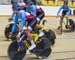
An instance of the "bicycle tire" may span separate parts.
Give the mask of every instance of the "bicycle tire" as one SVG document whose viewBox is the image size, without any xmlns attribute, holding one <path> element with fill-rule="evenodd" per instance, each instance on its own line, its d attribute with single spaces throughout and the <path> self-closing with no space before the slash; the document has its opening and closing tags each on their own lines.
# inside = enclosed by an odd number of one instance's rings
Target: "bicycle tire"
<svg viewBox="0 0 75 60">
<path fill-rule="evenodd" d="M 7 51 L 9 59 L 12 60 L 22 60 L 25 56 L 26 52 L 26 48 L 25 44 L 22 44 L 21 49 L 20 51 L 16 51 L 18 50 L 18 45 L 17 41 L 13 41 L 9 46 L 8 49 L 8 53 Z"/>
<path fill-rule="evenodd" d="M 13 24 L 14 23 L 9 23 L 11 24 L 6 25 L 6 27 L 4 31 L 4 34 L 7 40 L 9 40 L 9 35 L 11 31 Z M 15 32 L 13 33 L 13 37 L 11 38 L 12 42 L 14 40 L 16 40 L 16 36 L 18 32 L 18 27 L 17 25 Z"/>
</svg>

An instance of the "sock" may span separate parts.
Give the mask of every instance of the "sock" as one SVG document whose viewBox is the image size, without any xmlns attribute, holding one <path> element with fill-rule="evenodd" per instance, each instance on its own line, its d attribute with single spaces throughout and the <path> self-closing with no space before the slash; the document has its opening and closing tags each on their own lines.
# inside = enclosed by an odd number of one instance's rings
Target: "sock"
<svg viewBox="0 0 75 60">
<path fill-rule="evenodd" d="M 40 36 L 44 35 L 43 31 L 41 30 L 39 30 L 39 37 L 42 37 Z"/>
<path fill-rule="evenodd" d="M 31 44 L 31 45 L 35 45 L 35 44 L 33 40 L 30 40 Z"/>
</svg>

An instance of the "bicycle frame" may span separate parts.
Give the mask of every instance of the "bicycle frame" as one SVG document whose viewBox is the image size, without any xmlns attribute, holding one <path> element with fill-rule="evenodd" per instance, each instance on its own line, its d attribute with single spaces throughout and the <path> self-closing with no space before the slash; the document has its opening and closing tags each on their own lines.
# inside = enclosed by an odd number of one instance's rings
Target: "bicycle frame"
<svg viewBox="0 0 75 60">
<path fill-rule="evenodd" d="M 27 40 L 28 40 L 28 39 L 24 37 L 21 41 L 19 40 L 17 40 L 18 44 L 21 44 L 22 44 L 22 40 L 28 49 L 29 47 L 30 49 L 30 45 L 31 46 Z M 34 39 L 34 41 L 35 43 L 40 41 L 39 39 L 38 41 L 39 35 L 36 33 L 32 33 L 32 35 Z M 44 25 L 41 25 L 41 29 L 44 30 Z M 20 47 L 20 46 L 19 45 L 19 47 Z M 20 43 L 20 42 L 21 42 L 21 43 Z"/>
<path fill-rule="evenodd" d="M 61 15 L 63 16 L 60 16 L 60 34 L 62 34 L 63 25 L 64 26 L 68 25 L 68 17 L 65 17 L 65 15 Z M 66 18 L 67 21 L 66 22 L 62 19 Z"/>
</svg>

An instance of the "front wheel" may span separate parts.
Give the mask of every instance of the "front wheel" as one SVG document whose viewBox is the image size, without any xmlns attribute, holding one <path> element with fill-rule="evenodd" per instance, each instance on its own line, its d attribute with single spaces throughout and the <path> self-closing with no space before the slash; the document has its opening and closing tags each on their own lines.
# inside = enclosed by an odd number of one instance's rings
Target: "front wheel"
<svg viewBox="0 0 75 60">
<path fill-rule="evenodd" d="M 18 50 L 18 45 L 17 41 L 13 41 L 8 48 L 8 56 L 10 59 L 11 60 L 21 60 L 25 57 L 26 51 L 26 46 L 24 44 L 21 46 L 21 50 L 20 51 L 16 51 Z"/>
</svg>

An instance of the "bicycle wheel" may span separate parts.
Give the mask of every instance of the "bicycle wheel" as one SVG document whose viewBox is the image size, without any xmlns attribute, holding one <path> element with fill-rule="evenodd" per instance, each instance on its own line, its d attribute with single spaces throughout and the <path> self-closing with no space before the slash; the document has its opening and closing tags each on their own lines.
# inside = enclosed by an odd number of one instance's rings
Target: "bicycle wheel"
<svg viewBox="0 0 75 60">
<path fill-rule="evenodd" d="M 45 35 L 51 42 L 52 46 L 54 46 L 55 42 L 56 36 L 54 32 L 55 31 L 53 31 L 49 29 L 48 31 L 44 30 Z"/>
<path fill-rule="evenodd" d="M 9 39 L 9 35 L 11 31 L 13 24 L 13 23 L 9 24 L 8 24 L 5 29 L 4 32 L 5 36 L 7 39 L 8 40 Z M 12 37 L 11 40 L 16 40 L 16 36 L 18 32 L 18 28 L 19 29 L 17 25 L 15 32 L 14 32 Z"/>
<path fill-rule="evenodd" d="M 43 51 L 39 54 L 43 57 L 48 57 L 51 53 L 52 52 L 51 45 L 51 41 L 45 37 L 42 37 L 41 40 L 40 44 L 41 43 L 43 47 Z"/>
<path fill-rule="evenodd" d="M 23 44 L 22 43 L 21 50 L 20 51 L 16 51 L 18 50 L 18 45 L 17 41 L 14 41 L 9 45 L 8 50 L 8 56 L 10 60 L 21 60 L 25 57 L 26 51 L 26 46 Z"/>
<path fill-rule="evenodd" d="M 75 28 L 75 24 L 73 20 L 71 19 L 69 19 L 69 23 L 70 27 L 69 28 L 71 32 L 74 32 Z"/>
<path fill-rule="evenodd" d="M 37 42 L 36 48 L 33 49 L 32 52 L 33 53 L 37 56 L 43 57 L 47 57 L 51 54 L 52 50 L 51 47 L 51 43 L 49 39 L 45 37 L 41 37 L 43 38 L 40 38 L 40 42 L 38 44 Z"/>
</svg>

